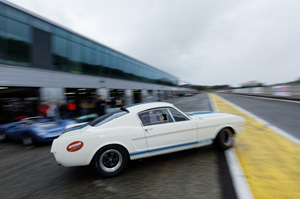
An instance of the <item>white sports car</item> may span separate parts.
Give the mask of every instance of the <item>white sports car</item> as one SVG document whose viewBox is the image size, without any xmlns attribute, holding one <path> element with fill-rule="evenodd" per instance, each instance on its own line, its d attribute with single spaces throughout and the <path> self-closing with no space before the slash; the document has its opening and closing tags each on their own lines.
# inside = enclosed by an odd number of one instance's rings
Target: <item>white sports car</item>
<svg viewBox="0 0 300 199">
<path fill-rule="evenodd" d="M 55 139 L 52 145 L 51 151 L 54 155 L 57 163 L 66 167 L 87 165 L 91 164 L 97 173 L 104 177 L 113 177 L 121 173 L 125 168 L 130 160 L 137 159 L 179 151 L 204 146 L 214 143 L 219 149 L 225 150 L 233 146 L 234 136 L 243 130 L 244 118 L 234 115 L 222 113 L 208 112 L 194 112 L 186 114 L 181 111 L 171 104 L 162 102 L 154 102 L 150 103 L 135 104 L 123 107 L 118 111 L 112 112 L 100 117 L 89 123 L 83 123 L 68 126 L 59 138 Z"/>
</svg>

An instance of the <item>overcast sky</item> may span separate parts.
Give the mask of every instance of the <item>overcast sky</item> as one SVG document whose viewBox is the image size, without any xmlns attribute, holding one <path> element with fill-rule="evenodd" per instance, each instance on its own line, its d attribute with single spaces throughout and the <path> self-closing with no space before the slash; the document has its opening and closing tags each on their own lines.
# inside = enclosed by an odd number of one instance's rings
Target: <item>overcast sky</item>
<svg viewBox="0 0 300 199">
<path fill-rule="evenodd" d="M 49 19 L 121 52 L 174 75 L 183 80 L 198 85 L 213 85 L 228 84 L 232 86 L 238 86 L 246 82 L 253 80 L 267 84 L 271 84 L 292 81 L 300 78 L 300 0 L 294 0 L 203 0 L 61 0 L 11 0 L 9 1 Z"/>
</svg>

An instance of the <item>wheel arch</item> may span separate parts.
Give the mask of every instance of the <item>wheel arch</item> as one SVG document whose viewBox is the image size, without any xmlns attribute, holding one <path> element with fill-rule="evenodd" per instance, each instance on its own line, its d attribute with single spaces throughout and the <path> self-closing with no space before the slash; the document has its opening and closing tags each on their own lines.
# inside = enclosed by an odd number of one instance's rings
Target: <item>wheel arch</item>
<svg viewBox="0 0 300 199">
<path fill-rule="evenodd" d="M 232 130 L 233 134 L 236 135 L 236 131 L 234 127 L 231 125 L 223 125 L 219 127 L 218 127 L 215 132 L 214 134 L 214 138 L 216 138 L 219 133 L 220 132 L 224 129 L 228 128 L 228 129 Z"/>
<path fill-rule="evenodd" d="M 21 133 L 22 138 L 24 135 L 28 135 L 32 137 L 32 139 L 36 140 L 37 132 L 38 134 L 39 129 L 33 128 L 26 128 L 28 129 L 24 130 L 25 131 Z"/>
<path fill-rule="evenodd" d="M 25 131 L 20 134 L 21 139 L 23 143 L 23 145 L 27 146 L 36 144 L 37 142 L 36 134 L 35 130 L 31 129 L 26 129 Z M 30 138 L 31 140 L 30 144 L 25 144 L 24 141 L 24 137 L 25 139 Z"/>
<path fill-rule="evenodd" d="M 124 149 L 124 152 L 125 150 L 128 156 L 129 161 L 130 159 L 130 155 L 128 149 L 123 145 L 125 144 L 117 143 L 108 143 L 106 144 L 105 144 L 99 147 L 92 153 L 92 156 L 89 161 L 90 166 L 91 164 L 97 153 L 97 152 L 106 147 L 110 147 L 109 146 L 111 147 L 116 146 L 120 147 Z"/>
</svg>

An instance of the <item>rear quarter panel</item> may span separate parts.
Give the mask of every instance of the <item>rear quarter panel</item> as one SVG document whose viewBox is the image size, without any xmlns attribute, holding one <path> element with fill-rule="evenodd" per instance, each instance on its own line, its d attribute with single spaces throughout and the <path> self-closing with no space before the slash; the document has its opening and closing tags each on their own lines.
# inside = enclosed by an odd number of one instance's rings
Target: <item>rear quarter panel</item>
<svg viewBox="0 0 300 199">
<path fill-rule="evenodd" d="M 127 117 L 121 117 L 100 126 L 93 127 L 89 126 L 80 130 L 82 133 L 78 133 L 73 136 L 64 136 L 63 139 L 57 139 L 53 150 L 59 152 L 55 154 L 58 160 L 63 160 L 64 164 L 61 165 L 66 166 L 73 166 L 88 165 L 98 150 L 105 146 L 115 144 L 123 146 L 129 153 L 145 150 L 147 149 L 147 144 L 145 138 L 144 130 L 135 118 Z M 79 150 L 75 152 L 71 152 L 67 151 L 67 147 L 71 142 L 79 141 L 83 142 L 84 146 Z"/>
</svg>

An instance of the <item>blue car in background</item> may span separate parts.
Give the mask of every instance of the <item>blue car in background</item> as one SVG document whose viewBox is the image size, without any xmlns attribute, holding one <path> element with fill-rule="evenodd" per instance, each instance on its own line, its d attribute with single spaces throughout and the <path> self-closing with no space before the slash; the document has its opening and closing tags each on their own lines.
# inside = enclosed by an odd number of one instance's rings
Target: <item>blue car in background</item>
<svg viewBox="0 0 300 199">
<path fill-rule="evenodd" d="M 24 145 L 27 146 L 35 144 L 47 143 L 52 141 L 59 136 L 60 136 L 64 129 L 69 125 L 75 124 L 76 122 L 72 120 L 55 120 L 51 118 L 37 117 L 30 118 L 26 118 L 20 121 L 1 125 L 0 128 L 0 141 L 8 140 L 19 141 L 23 142 Z"/>
</svg>

